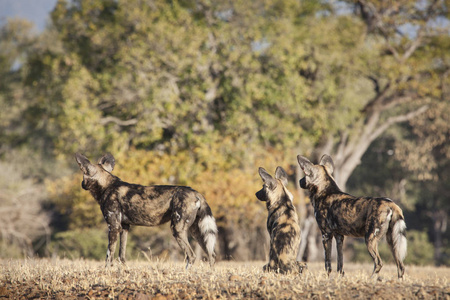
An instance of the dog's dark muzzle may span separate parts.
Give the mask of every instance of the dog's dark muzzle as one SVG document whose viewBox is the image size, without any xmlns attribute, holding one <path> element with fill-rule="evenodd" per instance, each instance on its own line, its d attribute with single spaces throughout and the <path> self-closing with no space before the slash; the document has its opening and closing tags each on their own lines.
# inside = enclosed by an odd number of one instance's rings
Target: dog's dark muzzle
<svg viewBox="0 0 450 300">
<path fill-rule="evenodd" d="M 84 179 L 81 184 L 81 186 L 84 190 L 88 190 L 88 189 L 85 184 Z"/>
<path fill-rule="evenodd" d="M 299 182 L 301 188 L 305 189 L 307 188 L 306 185 L 306 177 L 302 178 Z"/>
<path fill-rule="evenodd" d="M 258 191 L 255 195 L 258 199 L 258 200 L 262 201 L 266 201 L 265 194 L 266 193 L 262 190 Z"/>
</svg>

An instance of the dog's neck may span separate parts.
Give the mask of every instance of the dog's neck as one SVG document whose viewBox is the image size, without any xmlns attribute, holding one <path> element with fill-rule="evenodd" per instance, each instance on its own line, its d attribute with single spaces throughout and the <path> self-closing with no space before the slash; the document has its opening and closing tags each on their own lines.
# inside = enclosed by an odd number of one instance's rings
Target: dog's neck
<svg viewBox="0 0 450 300">
<path fill-rule="evenodd" d="M 87 186 L 89 191 L 96 201 L 100 204 L 101 204 L 102 200 L 104 197 L 103 196 L 107 190 L 113 183 L 121 181 L 120 178 L 117 177 L 111 174 L 107 180 L 103 180 L 102 182 L 96 181 L 90 182 L 88 186 Z"/>
<path fill-rule="evenodd" d="M 293 195 L 284 187 L 283 186 L 283 191 L 277 199 L 276 201 L 269 201 L 271 200 L 266 201 L 266 206 L 269 213 L 269 216 L 274 209 L 274 208 L 279 206 L 282 203 L 292 203 L 293 201 Z"/>
<path fill-rule="evenodd" d="M 343 193 L 340 189 L 337 184 L 332 178 L 328 178 L 326 182 L 320 186 L 314 185 L 313 185 L 309 187 L 310 197 L 311 203 L 316 210 L 318 206 L 323 203 L 326 202 L 330 195 Z"/>
</svg>

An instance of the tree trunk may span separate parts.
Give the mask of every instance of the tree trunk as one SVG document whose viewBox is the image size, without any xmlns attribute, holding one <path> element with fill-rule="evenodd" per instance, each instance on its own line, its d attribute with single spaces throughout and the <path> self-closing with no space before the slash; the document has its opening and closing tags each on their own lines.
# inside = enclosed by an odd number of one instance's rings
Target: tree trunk
<svg viewBox="0 0 450 300">
<path fill-rule="evenodd" d="M 307 216 L 304 221 L 302 230 L 301 235 L 301 239 L 298 252 L 297 259 L 299 261 L 315 261 L 318 256 L 319 248 L 317 244 L 317 236 L 319 233 L 318 227 L 314 216 L 314 212 L 312 206 L 308 204 Z"/>
<path fill-rule="evenodd" d="M 434 259 L 437 266 L 441 265 L 442 263 L 443 234 L 446 232 L 447 226 L 448 217 L 447 213 L 443 210 L 437 210 L 432 213 L 433 225 L 433 231 Z"/>
</svg>

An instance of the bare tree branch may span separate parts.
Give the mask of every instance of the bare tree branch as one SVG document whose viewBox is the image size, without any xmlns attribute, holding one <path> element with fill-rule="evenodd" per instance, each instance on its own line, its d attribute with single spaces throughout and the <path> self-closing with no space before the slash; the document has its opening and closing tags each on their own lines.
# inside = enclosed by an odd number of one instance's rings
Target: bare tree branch
<svg viewBox="0 0 450 300">
<path fill-rule="evenodd" d="M 373 141 L 391 126 L 397 123 L 399 123 L 407 121 L 412 119 L 428 110 L 428 105 L 423 105 L 425 106 L 421 106 L 418 110 L 412 111 L 404 115 L 401 115 L 390 117 L 370 135 L 369 140 Z"/>
<path fill-rule="evenodd" d="M 107 116 L 109 117 L 102 118 L 100 121 L 100 124 L 105 125 L 109 123 L 113 123 L 120 126 L 131 126 L 137 124 L 138 120 L 134 118 L 133 119 L 125 120 L 120 120 L 119 118 L 111 116 Z"/>
<path fill-rule="evenodd" d="M 423 39 L 423 35 L 424 27 L 422 26 L 417 32 L 417 36 L 415 40 L 413 41 L 409 47 L 402 56 L 399 60 L 402 63 L 404 63 L 415 51 L 422 43 Z"/>
<path fill-rule="evenodd" d="M 378 91 L 373 99 L 367 103 L 365 107 L 362 110 L 362 112 L 368 112 L 373 110 L 382 102 L 383 102 L 387 95 L 392 89 L 391 83 L 389 81 L 380 92 L 380 88 L 377 82 L 373 79 L 369 77 L 374 83 L 375 85 L 375 91 L 379 90 Z"/>
<path fill-rule="evenodd" d="M 398 104 L 403 104 L 417 98 L 412 95 L 403 95 L 405 96 L 401 96 L 387 97 L 384 104 L 379 107 L 380 112 L 381 111 L 384 111 L 395 106 L 400 105 Z"/>
<path fill-rule="evenodd" d="M 381 123 L 380 118 L 381 110 L 376 110 L 367 118 L 366 123 L 360 134 L 349 139 L 347 135 L 342 135 L 335 157 L 338 158 L 335 160 L 336 168 L 336 179 L 339 186 L 344 189 L 347 181 L 354 169 L 360 162 L 361 158 L 372 142 L 388 129 L 392 125 L 410 120 L 425 112 L 429 107 L 425 105 L 417 109 L 406 114 L 394 116 Z"/>
</svg>

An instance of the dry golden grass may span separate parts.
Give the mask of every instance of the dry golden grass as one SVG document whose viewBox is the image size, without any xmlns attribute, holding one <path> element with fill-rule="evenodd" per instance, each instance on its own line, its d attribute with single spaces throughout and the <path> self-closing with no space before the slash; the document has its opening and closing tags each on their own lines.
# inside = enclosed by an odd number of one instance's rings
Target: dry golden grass
<svg viewBox="0 0 450 300">
<path fill-rule="evenodd" d="M 118 265 L 105 269 L 103 262 L 37 259 L 26 260 L 0 260 L 0 298 L 25 299 L 35 298 L 50 299 L 196 299 L 226 298 L 241 299 L 256 298 L 261 299 L 295 299 L 302 298 L 325 299 L 348 299 L 352 298 L 369 299 L 450 299 L 449 268 L 407 266 L 406 277 L 402 282 L 396 278 L 396 268 L 390 264 L 382 269 L 380 278 L 376 279 L 370 278 L 372 265 L 346 264 L 346 273 L 344 277 L 338 276 L 334 271 L 328 279 L 321 263 L 309 264 L 306 272 L 300 276 L 262 273 L 263 262 L 218 262 L 212 271 L 206 263 L 198 262 L 189 270 L 184 270 L 184 263 L 164 262 L 128 262 L 126 266 Z"/>
</svg>

